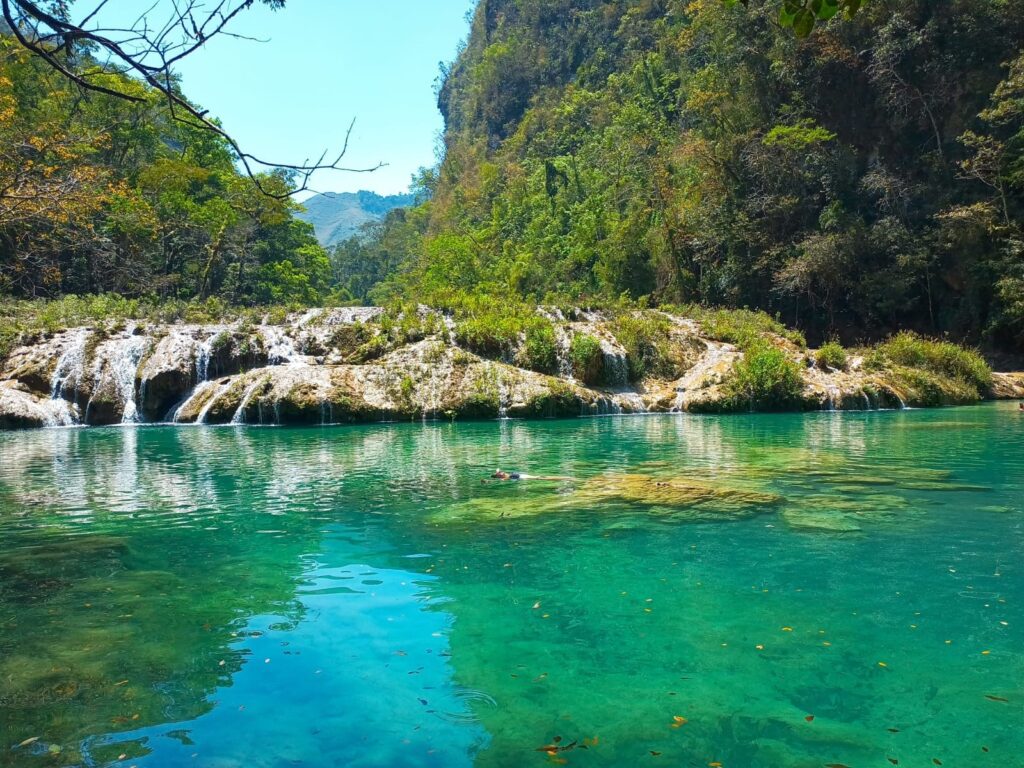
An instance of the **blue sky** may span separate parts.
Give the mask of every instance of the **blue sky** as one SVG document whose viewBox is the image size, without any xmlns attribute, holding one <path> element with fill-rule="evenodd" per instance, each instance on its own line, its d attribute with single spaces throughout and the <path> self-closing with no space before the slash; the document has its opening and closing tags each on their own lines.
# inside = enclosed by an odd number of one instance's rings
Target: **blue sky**
<svg viewBox="0 0 1024 768">
<path fill-rule="evenodd" d="M 436 138 L 443 126 L 433 89 L 440 61 L 450 61 L 468 32 L 467 14 L 475 4 L 472 0 L 287 0 L 285 9 L 272 12 L 259 3 L 241 15 L 230 29 L 239 34 L 260 38 L 261 42 L 220 37 L 212 40 L 179 67 L 185 93 L 218 117 L 247 152 L 279 162 L 297 162 L 316 157 L 325 149 L 340 150 L 349 121 L 356 120 L 345 163 L 353 167 L 367 167 L 383 161 L 389 165 L 369 174 L 322 172 L 312 179 L 316 191 L 354 191 L 365 188 L 384 194 L 404 191 L 417 168 L 433 164 Z M 152 0 L 113 0 L 107 8 L 111 18 L 132 14 Z M 169 5 L 159 1 L 155 15 L 165 19 Z M 94 2 L 78 1 L 75 8 L 94 7 Z"/>
</svg>

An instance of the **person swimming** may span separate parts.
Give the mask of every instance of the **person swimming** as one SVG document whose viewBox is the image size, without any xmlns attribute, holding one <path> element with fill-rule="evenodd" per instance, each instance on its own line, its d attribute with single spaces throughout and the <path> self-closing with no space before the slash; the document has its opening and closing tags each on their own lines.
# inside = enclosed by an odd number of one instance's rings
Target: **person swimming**
<svg viewBox="0 0 1024 768">
<path fill-rule="evenodd" d="M 494 480 L 501 480 L 505 481 L 510 480 L 516 481 L 521 480 L 564 481 L 571 481 L 573 478 L 565 476 L 545 476 L 533 475 L 517 472 L 506 472 L 499 468 L 489 477 Z"/>
</svg>

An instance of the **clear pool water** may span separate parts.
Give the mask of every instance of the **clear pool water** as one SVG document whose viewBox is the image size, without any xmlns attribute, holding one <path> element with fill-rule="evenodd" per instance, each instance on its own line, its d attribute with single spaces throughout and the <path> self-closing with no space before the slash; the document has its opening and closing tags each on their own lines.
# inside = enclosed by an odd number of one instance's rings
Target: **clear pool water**
<svg viewBox="0 0 1024 768">
<path fill-rule="evenodd" d="M 1024 428 L 1014 403 L 930 411 L 729 417 L 650 416 L 533 423 L 417 424 L 305 429 L 172 427 L 53 430 L 0 434 L 0 766 L 169 766 L 722 766 L 726 768 L 803 768 L 809 766 L 1009 766 L 1024 762 Z M 565 479 L 482 483 L 496 467 Z"/>
</svg>

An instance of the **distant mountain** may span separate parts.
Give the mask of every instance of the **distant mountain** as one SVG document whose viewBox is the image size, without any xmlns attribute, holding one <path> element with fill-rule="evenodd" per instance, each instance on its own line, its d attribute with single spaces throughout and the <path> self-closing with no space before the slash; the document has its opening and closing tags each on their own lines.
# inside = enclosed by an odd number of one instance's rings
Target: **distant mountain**
<svg viewBox="0 0 1024 768">
<path fill-rule="evenodd" d="M 326 193 L 318 194 L 303 202 L 306 211 L 298 213 L 297 217 L 314 225 L 316 239 L 325 247 L 331 247 L 355 234 L 363 224 L 383 218 L 386 213 L 395 208 L 409 206 L 415 203 L 415 195 L 409 194 L 382 196 L 369 191 L 362 190 L 354 193 Z"/>
</svg>

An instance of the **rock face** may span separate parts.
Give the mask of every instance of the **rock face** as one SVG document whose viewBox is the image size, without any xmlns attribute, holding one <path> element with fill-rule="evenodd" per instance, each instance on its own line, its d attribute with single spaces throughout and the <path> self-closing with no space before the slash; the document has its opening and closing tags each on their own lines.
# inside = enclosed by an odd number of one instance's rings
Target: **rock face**
<svg viewBox="0 0 1024 768">
<path fill-rule="evenodd" d="M 556 327 L 557 375 L 543 374 L 477 354 L 456 344 L 451 319 L 421 307 L 419 334 L 396 335 L 379 308 L 343 308 L 295 314 L 279 325 L 140 325 L 72 329 L 27 340 L 0 365 L 0 428 L 156 422 L 219 424 L 308 424 L 456 418 L 536 418 L 613 413 L 715 411 L 726 400 L 725 384 L 742 352 L 733 345 L 705 338 L 694 321 L 665 314 L 672 327 L 666 339 L 677 379 L 650 377 L 630 382 L 627 352 L 611 330 L 613 323 L 599 313 L 580 313 L 570 321 L 555 310 L 540 310 Z M 778 338 L 778 346 L 802 365 L 805 386 L 802 405 L 808 409 L 895 408 L 914 403 L 917 394 L 882 374 L 863 372 L 855 359 L 847 371 L 824 371 L 809 365 L 809 354 Z M 599 341 L 602 384 L 588 386 L 573 378 L 569 352 L 574 335 L 583 333 Z M 1024 397 L 1024 374 L 995 374 L 993 397 Z"/>
</svg>

